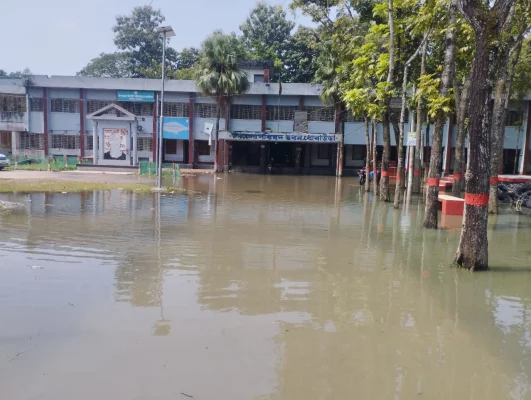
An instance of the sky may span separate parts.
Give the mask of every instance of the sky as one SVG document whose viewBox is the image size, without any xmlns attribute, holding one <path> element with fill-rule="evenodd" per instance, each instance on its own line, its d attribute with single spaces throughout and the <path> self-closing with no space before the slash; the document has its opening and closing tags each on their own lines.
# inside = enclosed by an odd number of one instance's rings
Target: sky
<svg viewBox="0 0 531 400">
<path fill-rule="evenodd" d="M 0 36 L 2 40 L 2 54 L 0 58 L 0 68 L 8 72 L 12 72 L 29 68 L 34 74 L 57 75 L 73 75 L 80 70 L 93 58 L 104 52 L 112 52 L 116 50 L 113 40 L 112 28 L 116 15 L 127 14 L 136 6 L 149 4 L 149 0 L 145 2 L 126 0 L 3 0 L 0 15 Z M 161 10 L 166 19 L 165 23 L 172 26 L 177 35 L 170 40 L 170 45 L 178 51 L 185 47 L 199 47 L 202 41 L 214 30 L 221 29 L 225 32 L 237 31 L 251 10 L 257 4 L 257 0 L 152 0 L 152 6 Z M 303 16 L 295 15 L 288 10 L 289 0 L 267 0 L 272 5 L 282 5 L 287 11 L 288 17 L 298 24 L 311 25 L 311 21 Z"/>
</svg>

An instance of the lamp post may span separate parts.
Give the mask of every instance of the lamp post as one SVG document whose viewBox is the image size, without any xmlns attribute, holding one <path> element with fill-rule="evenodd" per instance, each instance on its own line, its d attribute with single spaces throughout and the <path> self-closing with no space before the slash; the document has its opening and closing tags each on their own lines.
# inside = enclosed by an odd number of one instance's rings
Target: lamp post
<svg viewBox="0 0 531 400">
<path fill-rule="evenodd" d="M 158 132 L 157 141 L 158 139 L 157 164 L 157 189 L 162 189 L 162 154 L 163 132 L 163 119 L 164 97 L 165 75 L 165 64 L 166 60 L 165 53 L 167 38 L 175 36 L 175 32 L 173 30 L 171 26 L 164 26 L 156 28 L 156 32 L 160 33 L 163 38 L 162 68 L 162 82 L 161 95 L 160 112 Z"/>
</svg>

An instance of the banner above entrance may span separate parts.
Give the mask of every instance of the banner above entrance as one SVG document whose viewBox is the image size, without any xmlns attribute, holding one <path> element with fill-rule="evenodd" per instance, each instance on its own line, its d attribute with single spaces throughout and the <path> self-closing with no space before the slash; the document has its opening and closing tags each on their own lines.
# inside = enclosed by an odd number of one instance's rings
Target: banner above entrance
<svg viewBox="0 0 531 400">
<path fill-rule="evenodd" d="M 189 140 L 189 118 L 181 117 L 163 117 L 163 128 L 162 130 L 164 139 L 172 139 Z"/>
<path fill-rule="evenodd" d="M 154 91 L 129 91 L 117 90 L 117 101 L 136 102 L 154 102 L 155 100 Z"/>
<path fill-rule="evenodd" d="M 262 132 L 264 133 L 252 132 L 232 132 L 224 131 L 220 133 L 220 138 L 225 140 L 246 141 L 262 141 L 285 142 L 304 142 L 327 143 L 336 143 L 341 141 L 341 135 L 328 133 L 315 134 L 281 133 L 270 133 Z"/>
</svg>

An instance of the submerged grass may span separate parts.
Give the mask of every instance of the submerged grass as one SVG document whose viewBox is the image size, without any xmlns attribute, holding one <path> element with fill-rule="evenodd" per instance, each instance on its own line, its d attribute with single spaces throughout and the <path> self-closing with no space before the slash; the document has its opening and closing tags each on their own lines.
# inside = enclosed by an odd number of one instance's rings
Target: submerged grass
<svg viewBox="0 0 531 400">
<path fill-rule="evenodd" d="M 0 181 L 0 193 L 25 192 L 78 192 L 100 190 L 115 190 L 117 189 L 130 190 L 142 193 L 151 193 L 152 186 L 140 183 L 117 183 L 95 182 L 58 181 L 44 180 L 16 180 L 6 179 Z"/>
</svg>

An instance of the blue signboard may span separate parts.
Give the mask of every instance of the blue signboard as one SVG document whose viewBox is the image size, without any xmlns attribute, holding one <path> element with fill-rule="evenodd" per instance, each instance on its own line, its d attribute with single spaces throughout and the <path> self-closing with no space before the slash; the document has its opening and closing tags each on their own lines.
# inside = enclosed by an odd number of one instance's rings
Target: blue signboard
<svg viewBox="0 0 531 400">
<path fill-rule="evenodd" d="M 163 128 L 162 130 L 164 139 L 174 139 L 189 140 L 189 118 L 181 117 L 164 117 L 163 122 Z"/>
<path fill-rule="evenodd" d="M 117 101 L 134 102 L 154 102 L 155 100 L 154 91 L 129 91 L 117 90 Z"/>
</svg>

